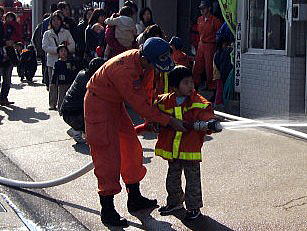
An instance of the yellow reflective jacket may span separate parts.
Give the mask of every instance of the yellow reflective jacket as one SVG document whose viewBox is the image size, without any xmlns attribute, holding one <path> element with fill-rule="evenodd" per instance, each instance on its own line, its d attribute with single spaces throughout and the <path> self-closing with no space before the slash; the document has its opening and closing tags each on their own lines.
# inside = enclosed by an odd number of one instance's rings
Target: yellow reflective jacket
<svg viewBox="0 0 307 231">
<path fill-rule="evenodd" d="M 206 132 L 202 132 L 196 131 L 191 129 L 184 133 L 173 130 L 171 127 L 162 127 L 158 136 L 158 140 L 155 147 L 155 154 L 165 159 L 176 159 L 200 161 L 202 160 L 201 150 Z M 159 109 L 165 113 L 171 115 L 176 118 L 184 121 L 191 124 L 198 120 L 207 121 L 211 119 L 215 118 L 212 107 L 210 102 L 194 91 L 192 95 L 181 105 L 177 107 L 176 100 L 176 93 L 170 93 L 159 96 L 156 102 Z"/>
</svg>

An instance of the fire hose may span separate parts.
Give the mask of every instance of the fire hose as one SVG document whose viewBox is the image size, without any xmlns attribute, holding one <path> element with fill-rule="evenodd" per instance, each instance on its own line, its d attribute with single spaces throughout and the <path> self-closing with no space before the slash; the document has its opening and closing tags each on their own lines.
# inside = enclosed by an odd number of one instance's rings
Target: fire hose
<svg viewBox="0 0 307 231">
<path fill-rule="evenodd" d="M 47 181 L 35 182 L 21 181 L 10 179 L 5 178 L 0 176 L 0 184 L 16 187 L 23 188 L 45 188 L 52 187 L 64 184 L 74 180 L 80 177 L 93 169 L 94 167 L 92 161 L 80 169 L 66 176 L 56 179 Z M 307 134 L 300 132 L 287 128 L 282 127 L 277 125 L 257 121 L 236 116 L 231 115 L 224 113 L 215 111 L 215 115 L 231 120 L 240 121 L 252 124 L 253 123 L 261 124 L 260 126 L 276 130 L 302 139 L 307 140 Z M 204 123 L 198 122 L 194 125 L 194 129 L 196 126 L 198 130 L 201 127 L 206 128 L 211 126 L 202 121 Z M 227 128 L 227 122 L 222 122 L 220 128 L 218 125 L 216 129 L 220 129 L 223 127 Z"/>
</svg>

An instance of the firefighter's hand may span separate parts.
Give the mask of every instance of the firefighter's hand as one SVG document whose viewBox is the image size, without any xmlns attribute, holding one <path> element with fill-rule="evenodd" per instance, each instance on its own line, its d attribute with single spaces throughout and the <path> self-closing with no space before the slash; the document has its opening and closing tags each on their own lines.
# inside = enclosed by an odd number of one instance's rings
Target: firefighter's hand
<svg viewBox="0 0 307 231">
<path fill-rule="evenodd" d="M 192 122 L 183 121 L 183 125 L 187 130 L 191 130 L 194 129 L 193 124 Z"/>
<path fill-rule="evenodd" d="M 185 132 L 188 130 L 184 127 L 183 123 L 184 122 L 175 118 L 171 117 L 169 124 L 173 129 L 177 131 Z"/>
</svg>

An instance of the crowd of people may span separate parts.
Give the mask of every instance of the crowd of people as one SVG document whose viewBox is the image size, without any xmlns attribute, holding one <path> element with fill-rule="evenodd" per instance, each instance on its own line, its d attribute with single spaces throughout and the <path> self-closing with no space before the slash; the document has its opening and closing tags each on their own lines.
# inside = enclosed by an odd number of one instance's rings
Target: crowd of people
<svg viewBox="0 0 307 231">
<path fill-rule="evenodd" d="M 127 221 L 119 216 L 114 207 L 113 198 L 120 191 L 119 176 L 121 175 L 126 185 L 128 193 L 128 210 L 132 212 L 157 206 L 157 201 L 144 198 L 140 192 L 139 183 L 147 173 L 142 163 L 142 147 L 136 135 L 145 130 L 158 131 L 159 135 L 155 151 L 156 155 L 168 160 L 169 164 L 166 186 L 168 194 L 166 206 L 160 208 L 161 215 L 169 215 L 173 211 L 182 208 L 184 200 L 188 210 L 186 219 L 191 220 L 199 218 L 202 201 L 199 164 L 201 160 L 201 149 L 205 135 L 218 130 L 212 129 L 208 131 L 204 121 L 212 120 L 216 124 L 213 107 L 223 103 L 223 86 L 233 68 L 231 59 L 232 45 L 234 38 L 226 23 L 222 24 L 220 20 L 211 13 L 212 4 L 210 0 L 202 1 L 199 7 L 201 14 L 197 22 L 198 37 L 192 37 L 197 50 L 195 58 L 184 53 L 184 45 L 181 38 L 173 36 L 168 43 L 161 26 L 154 22 L 153 12 L 147 7 L 140 10 L 138 24 L 135 20 L 138 8 L 134 1 L 128 0 L 119 11 L 108 14 L 104 9 L 90 8 L 84 10 L 84 17 L 77 23 L 71 14 L 70 4 L 63 2 L 51 5 L 50 14 L 45 14 L 44 19 L 36 28 L 33 34 L 32 43 L 25 49 L 20 38 L 16 16 L 11 12 L 5 13 L 0 7 L 0 73 L 2 80 L 0 104 L 6 106 L 13 103 L 8 98 L 13 67 L 17 66 L 18 74 L 22 81 L 32 82 L 37 68 L 37 59 L 42 61 L 43 80 L 49 93 L 49 110 L 57 110 L 67 124 L 71 126 L 70 135 L 79 143 L 85 142 L 84 135 L 89 146 L 94 163 L 102 209 L 100 218 L 104 224 L 119 226 L 127 226 Z M 124 101 L 128 104 L 146 120 L 144 124 L 134 127 L 124 107 Z M 196 90 L 203 87 L 209 91 L 214 92 L 214 96 L 207 101 Z M 184 169 L 187 181 L 187 185 L 185 195 L 181 187 L 181 173 Z"/>
</svg>

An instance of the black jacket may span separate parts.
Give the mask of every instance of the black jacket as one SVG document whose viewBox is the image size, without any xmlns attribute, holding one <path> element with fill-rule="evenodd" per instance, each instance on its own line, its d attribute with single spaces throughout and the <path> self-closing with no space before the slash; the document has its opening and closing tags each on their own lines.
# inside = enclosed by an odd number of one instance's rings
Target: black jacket
<svg viewBox="0 0 307 231">
<path fill-rule="evenodd" d="M 87 22 L 83 21 L 79 23 L 76 30 L 78 35 L 76 42 L 76 55 L 82 58 L 84 57 L 85 47 L 86 46 L 85 39 L 85 31 L 87 26 Z"/>
<path fill-rule="evenodd" d="M 103 31 L 99 34 L 98 34 L 91 29 L 90 26 L 88 26 L 85 32 L 86 39 L 86 43 L 85 56 L 86 60 L 89 61 L 94 58 L 95 58 L 96 48 L 99 46 L 104 46 L 104 39 L 105 39 L 104 35 L 105 31 Z"/>
<path fill-rule="evenodd" d="M 35 73 L 37 69 L 37 61 L 36 54 L 34 50 L 29 50 L 22 52 L 20 56 L 20 63 L 22 68 L 24 68 L 30 72 Z"/>
<path fill-rule="evenodd" d="M 34 46 L 36 50 L 37 56 L 38 58 L 42 59 L 45 54 L 42 48 L 42 36 L 41 38 L 43 24 L 41 23 L 39 24 L 38 24 L 34 31 L 32 38 L 32 43 Z"/>
<path fill-rule="evenodd" d="M 4 45 L 4 26 L 2 21 L 0 18 L 0 47 L 3 47 Z"/>
<path fill-rule="evenodd" d="M 60 84 L 58 85 L 65 84 L 71 84 L 74 80 L 77 74 L 76 71 L 77 71 L 75 63 L 71 60 L 64 61 L 60 60 L 58 60 L 55 64 L 54 69 L 54 73 L 52 77 L 52 84 Z"/>
<path fill-rule="evenodd" d="M 88 73 L 83 70 L 78 73 L 78 74 L 74 81 L 67 92 L 65 97 L 64 98 L 61 108 L 61 113 L 64 114 L 64 113 L 75 114 L 83 113 L 84 103 L 84 99 L 86 92 L 87 91 L 86 86 L 88 82 L 91 77 Z"/>
<path fill-rule="evenodd" d="M 214 58 L 214 62 L 217 68 L 220 72 L 222 81 L 224 85 L 226 81 L 229 75 L 229 74 L 233 68 L 233 65 L 231 61 L 231 53 L 233 49 L 231 47 L 228 47 L 224 48 L 218 49 L 216 53 Z"/>
</svg>

